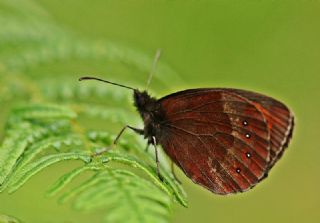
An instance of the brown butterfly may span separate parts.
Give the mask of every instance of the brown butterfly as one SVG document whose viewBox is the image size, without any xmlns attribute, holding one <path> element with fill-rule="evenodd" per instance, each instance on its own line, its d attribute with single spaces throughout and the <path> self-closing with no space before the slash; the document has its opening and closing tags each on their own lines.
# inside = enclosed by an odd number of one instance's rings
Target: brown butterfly
<svg viewBox="0 0 320 223">
<path fill-rule="evenodd" d="M 217 194 L 226 194 L 243 192 L 251 188 L 267 176 L 269 171 L 282 155 L 292 135 L 294 123 L 294 117 L 291 111 L 282 103 L 268 96 L 244 90 L 221 88 L 205 88 L 185 90 L 171 94 L 159 99 L 153 98 L 145 91 L 140 91 L 134 88 L 93 77 L 83 77 L 79 80 L 94 79 L 133 90 L 134 103 L 144 122 L 144 129 L 138 129 L 131 126 L 125 126 L 116 138 L 115 143 L 126 128 L 129 128 L 148 139 L 148 145 L 152 144 L 155 149 L 159 178 L 160 176 L 157 145 L 161 145 L 166 153 L 177 166 L 194 182 Z"/>
</svg>

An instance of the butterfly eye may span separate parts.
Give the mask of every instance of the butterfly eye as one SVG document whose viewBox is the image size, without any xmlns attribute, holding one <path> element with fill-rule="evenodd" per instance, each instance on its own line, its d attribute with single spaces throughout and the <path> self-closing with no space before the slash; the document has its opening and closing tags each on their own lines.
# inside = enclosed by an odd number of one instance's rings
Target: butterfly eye
<svg viewBox="0 0 320 223">
<path fill-rule="evenodd" d="M 243 122 L 244 127 L 245 126 L 249 125 L 248 124 L 248 123 L 245 119 Z"/>
</svg>

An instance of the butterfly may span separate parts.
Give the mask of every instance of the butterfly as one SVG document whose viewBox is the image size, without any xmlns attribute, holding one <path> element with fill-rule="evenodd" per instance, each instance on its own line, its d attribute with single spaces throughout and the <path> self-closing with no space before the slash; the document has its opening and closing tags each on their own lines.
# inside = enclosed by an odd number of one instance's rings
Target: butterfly
<svg viewBox="0 0 320 223">
<path fill-rule="evenodd" d="M 137 133 L 144 136 L 155 149 L 158 174 L 161 178 L 159 163 L 157 145 L 161 145 L 164 151 L 170 158 L 193 182 L 206 188 L 214 193 L 223 195 L 247 191 L 261 181 L 266 178 L 270 170 L 283 154 L 292 136 L 294 124 L 294 116 L 288 107 L 276 99 L 257 93 L 245 90 L 222 88 L 208 88 L 190 89 L 173 93 L 159 99 L 150 96 L 147 91 L 143 91 L 95 77 L 83 77 L 79 80 L 97 80 L 133 90 L 134 105 L 139 113 L 144 123 L 144 128 L 140 129 L 127 125 L 120 132 L 115 140 L 115 144 L 126 128 L 130 128 Z"/>
</svg>

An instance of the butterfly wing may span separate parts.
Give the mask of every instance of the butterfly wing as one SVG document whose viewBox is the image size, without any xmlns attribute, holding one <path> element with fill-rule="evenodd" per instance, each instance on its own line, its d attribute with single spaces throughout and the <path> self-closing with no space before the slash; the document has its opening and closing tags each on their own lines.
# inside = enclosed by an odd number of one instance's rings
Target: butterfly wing
<svg viewBox="0 0 320 223">
<path fill-rule="evenodd" d="M 276 100 L 266 96 L 248 91 L 238 90 L 234 90 L 239 94 L 247 98 L 254 103 L 254 104 L 258 109 L 263 114 L 266 119 L 270 133 L 270 156 L 269 169 L 271 169 L 277 160 L 279 160 L 288 145 L 292 135 L 294 124 L 294 116 L 292 112 L 282 103 Z"/>
<path fill-rule="evenodd" d="M 271 163 L 281 152 L 276 156 L 271 156 L 271 146 L 275 147 L 279 144 L 272 144 L 271 138 L 272 132 L 268 123 L 269 117 L 264 114 L 264 110 L 257 106 L 259 98 L 250 97 L 244 93 L 249 93 L 245 91 L 229 89 L 194 89 L 171 94 L 159 100 L 164 113 L 164 117 L 161 127 L 161 133 L 158 138 L 158 141 L 163 147 L 166 152 L 173 160 L 185 173 L 189 177 L 195 182 L 218 194 L 226 194 L 240 192 L 248 190 L 260 181 L 267 173 Z M 271 104 L 272 100 L 276 102 L 274 99 L 268 98 L 269 100 L 265 106 L 261 105 L 263 109 L 268 110 L 267 104 Z"/>
</svg>

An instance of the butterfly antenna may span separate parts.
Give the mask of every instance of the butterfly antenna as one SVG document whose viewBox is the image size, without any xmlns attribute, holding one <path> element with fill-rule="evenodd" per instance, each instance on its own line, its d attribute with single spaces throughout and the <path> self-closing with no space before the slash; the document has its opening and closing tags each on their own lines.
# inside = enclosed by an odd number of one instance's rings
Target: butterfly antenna
<svg viewBox="0 0 320 223">
<path fill-rule="evenodd" d="M 133 90 L 137 90 L 131 87 L 120 84 L 105 80 L 99 78 L 93 77 L 84 76 L 84 77 L 79 78 L 79 81 L 88 80 L 95 80 L 107 83 L 118 86 L 129 89 Z"/>
<path fill-rule="evenodd" d="M 150 85 L 151 81 L 156 69 L 157 64 L 159 60 L 161 53 L 161 49 L 158 49 L 156 52 L 153 63 L 148 79 L 146 87 L 146 90 L 148 90 L 148 88 Z"/>
</svg>

